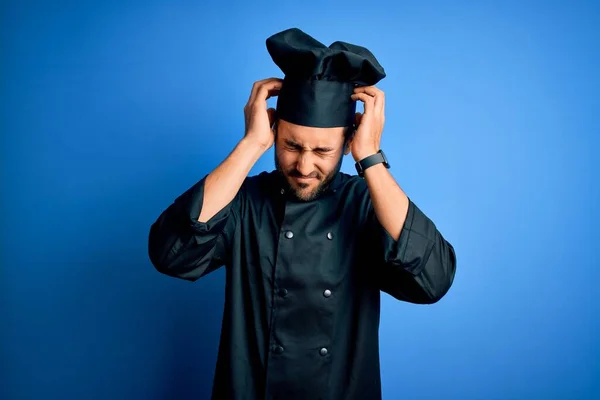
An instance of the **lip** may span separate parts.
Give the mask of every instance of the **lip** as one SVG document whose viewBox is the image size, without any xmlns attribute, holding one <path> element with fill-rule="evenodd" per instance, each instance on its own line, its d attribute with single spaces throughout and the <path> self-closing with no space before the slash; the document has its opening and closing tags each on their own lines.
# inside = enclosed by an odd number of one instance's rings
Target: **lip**
<svg viewBox="0 0 600 400">
<path fill-rule="evenodd" d="M 298 177 L 294 177 L 295 180 L 299 182 L 311 182 L 317 178 L 310 178 Z"/>
</svg>

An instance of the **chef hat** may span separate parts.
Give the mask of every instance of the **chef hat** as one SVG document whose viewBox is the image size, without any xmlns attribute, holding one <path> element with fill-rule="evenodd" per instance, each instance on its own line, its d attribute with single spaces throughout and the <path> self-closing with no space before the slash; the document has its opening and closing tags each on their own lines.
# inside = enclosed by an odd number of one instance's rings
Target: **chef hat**
<svg viewBox="0 0 600 400">
<path fill-rule="evenodd" d="M 285 75 L 277 102 L 277 114 L 279 118 L 298 125 L 327 128 L 352 126 L 355 120 L 356 102 L 350 99 L 355 87 L 374 85 L 386 76 L 383 68 L 370 51 L 363 47 L 339 41 L 335 42 L 328 47 L 295 27 L 275 34 L 267 39 L 266 44 L 269 54 Z"/>
</svg>

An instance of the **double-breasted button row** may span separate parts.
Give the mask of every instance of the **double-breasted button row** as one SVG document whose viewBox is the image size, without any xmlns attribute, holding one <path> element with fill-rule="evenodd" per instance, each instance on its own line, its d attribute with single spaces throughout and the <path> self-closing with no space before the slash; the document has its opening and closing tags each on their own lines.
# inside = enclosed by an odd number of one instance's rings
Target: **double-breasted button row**
<svg viewBox="0 0 600 400">
<path fill-rule="evenodd" d="M 287 239 L 291 239 L 295 236 L 294 235 L 293 231 L 286 231 L 285 234 L 284 234 Z M 333 238 L 334 237 L 332 232 L 328 232 L 326 235 L 327 239 L 332 240 Z"/>
<path fill-rule="evenodd" d="M 281 354 L 284 352 L 284 348 L 282 346 L 278 345 L 277 345 L 273 347 L 273 351 L 277 354 Z M 328 349 L 324 347 L 319 350 L 319 354 L 322 356 L 326 356 L 328 353 Z"/>
<path fill-rule="evenodd" d="M 280 288 L 277 290 L 277 294 L 282 297 L 283 297 L 287 296 L 288 292 L 288 290 L 284 288 Z M 328 289 L 327 289 L 323 291 L 323 296 L 327 298 L 331 297 L 332 293 L 332 291 Z"/>
</svg>

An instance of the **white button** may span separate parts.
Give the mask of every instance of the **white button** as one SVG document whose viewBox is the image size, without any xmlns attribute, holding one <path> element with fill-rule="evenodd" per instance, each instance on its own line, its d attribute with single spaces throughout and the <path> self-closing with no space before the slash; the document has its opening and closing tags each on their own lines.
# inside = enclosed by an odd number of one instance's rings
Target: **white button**
<svg viewBox="0 0 600 400">
<path fill-rule="evenodd" d="M 281 189 L 281 194 L 283 195 L 285 193 L 285 189 Z"/>
<path fill-rule="evenodd" d="M 321 348 L 320 351 L 320 355 L 323 356 L 327 355 L 328 353 L 328 352 L 327 348 Z"/>
<path fill-rule="evenodd" d="M 328 232 L 327 234 L 327 238 L 330 240 L 334 239 L 333 238 L 333 236 L 332 232 Z"/>
<path fill-rule="evenodd" d="M 331 296 L 332 292 L 328 289 L 324 291 L 323 294 L 326 298 L 327 296 L 327 298 Z"/>
<path fill-rule="evenodd" d="M 287 231 L 285 234 L 286 238 L 291 239 L 293 236 L 293 232 L 291 231 Z"/>
</svg>

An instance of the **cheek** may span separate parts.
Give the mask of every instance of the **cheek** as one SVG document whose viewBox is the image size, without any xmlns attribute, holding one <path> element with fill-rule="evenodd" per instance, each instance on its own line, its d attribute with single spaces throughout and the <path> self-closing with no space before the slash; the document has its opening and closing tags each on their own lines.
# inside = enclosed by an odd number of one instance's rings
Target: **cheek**
<svg viewBox="0 0 600 400">
<path fill-rule="evenodd" d="M 295 153 L 290 152 L 286 151 L 279 151 L 277 154 L 278 160 L 280 165 L 286 170 L 293 166 L 296 162 L 296 157 Z"/>
<path fill-rule="evenodd" d="M 336 167 L 338 163 L 339 159 L 339 157 L 328 157 L 327 159 L 319 160 L 317 166 L 324 174 L 328 174 L 333 171 Z"/>
</svg>

